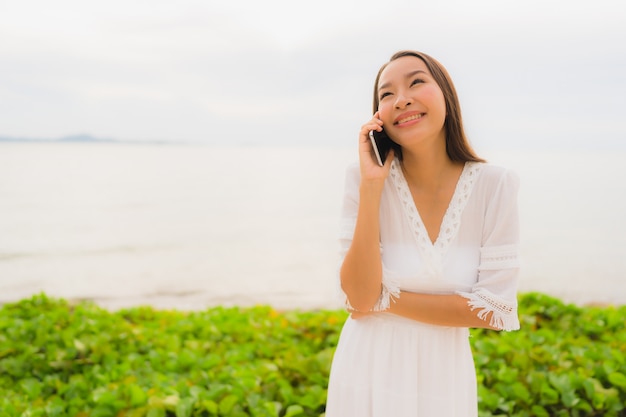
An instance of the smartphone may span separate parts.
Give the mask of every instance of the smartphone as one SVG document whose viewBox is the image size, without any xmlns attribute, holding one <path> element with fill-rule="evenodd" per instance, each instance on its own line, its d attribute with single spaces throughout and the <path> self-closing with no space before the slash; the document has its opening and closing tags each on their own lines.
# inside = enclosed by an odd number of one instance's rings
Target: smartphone
<svg viewBox="0 0 626 417">
<path fill-rule="evenodd" d="M 369 133 L 369 137 L 378 163 L 381 166 L 383 166 L 386 158 L 391 148 L 391 140 L 385 132 L 384 130 L 380 132 L 372 129 Z"/>
</svg>

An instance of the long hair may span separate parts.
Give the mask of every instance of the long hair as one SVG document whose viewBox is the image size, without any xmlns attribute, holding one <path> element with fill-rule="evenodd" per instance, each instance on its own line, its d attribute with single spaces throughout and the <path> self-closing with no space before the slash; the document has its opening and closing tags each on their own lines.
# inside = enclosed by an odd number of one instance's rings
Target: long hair
<svg viewBox="0 0 626 417">
<path fill-rule="evenodd" d="M 378 92 L 379 80 L 382 73 L 388 64 L 399 58 L 410 56 L 415 57 L 423 61 L 441 90 L 444 96 L 446 108 L 446 114 L 444 125 L 446 140 L 446 151 L 449 158 L 454 162 L 485 162 L 485 160 L 477 156 L 470 144 L 465 134 L 463 126 L 460 106 L 457 93 L 452 81 L 446 69 L 437 60 L 422 52 L 407 50 L 396 52 L 380 69 L 377 75 L 374 87 L 373 104 L 373 114 L 378 110 L 379 103 Z M 397 156 L 402 160 L 402 151 L 401 146 L 392 141 L 392 146 Z"/>
</svg>

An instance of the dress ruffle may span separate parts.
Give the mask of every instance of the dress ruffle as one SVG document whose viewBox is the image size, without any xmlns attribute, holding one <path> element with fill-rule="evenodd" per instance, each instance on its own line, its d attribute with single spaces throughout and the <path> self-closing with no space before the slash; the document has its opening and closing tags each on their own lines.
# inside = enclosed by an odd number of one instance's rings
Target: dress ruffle
<svg viewBox="0 0 626 417">
<path fill-rule="evenodd" d="M 486 289 L 481 288 L 471 292 L 455 292 L 468 300 L 468 304 L 472 310 L 479 309 L 477 317 L 485 321 L 488 319 L 489 314 L 491 314 L 489 325 L 501 330 L 510 331 L 519 330 L 520 326 L 517 310 L 517 303 L 513 303 L 495 295 Z"/>
</svg>

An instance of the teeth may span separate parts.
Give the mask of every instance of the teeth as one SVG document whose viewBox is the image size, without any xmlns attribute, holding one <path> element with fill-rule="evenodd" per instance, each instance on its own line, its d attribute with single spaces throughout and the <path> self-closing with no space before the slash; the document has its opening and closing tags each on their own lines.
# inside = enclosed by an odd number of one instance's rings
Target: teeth
<svg viewBox="0 0 626 417">
<path fill-rule="evenodd" d="M 417 114 L 400 120 L 396 123 L 399 124 L 400 124 L 408 122 L 413 120 L 420 119 L 422 116 L 422 114 Z"/>
</svg>

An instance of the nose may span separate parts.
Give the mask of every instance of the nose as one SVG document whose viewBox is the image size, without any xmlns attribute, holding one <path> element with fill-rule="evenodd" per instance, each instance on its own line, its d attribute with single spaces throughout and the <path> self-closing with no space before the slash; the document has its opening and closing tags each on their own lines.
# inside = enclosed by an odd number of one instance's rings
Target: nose
<svg viewBox="0 0 626 417">
<path fill-rule="evenodd" d="M 401 109 L 406 107 L 412 104 L 413 100 L 409 97 L 406 96 L 402 94 L 398 94 L 395 103 L 395 108 L 397 109 Z"/>
</svg>

